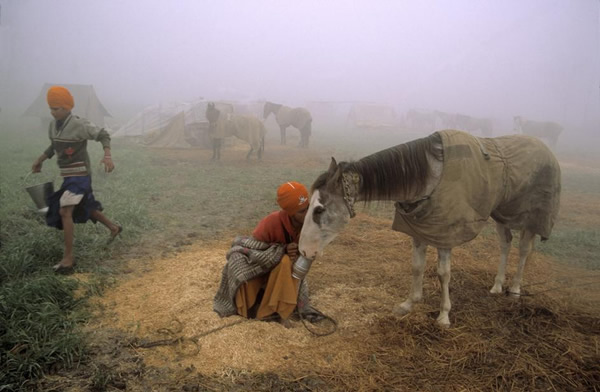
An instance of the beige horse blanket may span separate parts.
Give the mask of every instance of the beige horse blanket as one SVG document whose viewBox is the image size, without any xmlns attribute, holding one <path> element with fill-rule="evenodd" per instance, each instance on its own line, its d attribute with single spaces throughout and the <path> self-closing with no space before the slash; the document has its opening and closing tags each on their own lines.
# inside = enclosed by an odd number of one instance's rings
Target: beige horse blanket
<svg viewBox="0 0 600 392">
<path fill-rule="evenodd" d="M 491 138 L 478 138 L 461 131 L 440 131 L 443 147 L 443 167 L 440 182 L 427 198 L 411 205 L 400 202 L 396 202 L 396 212 L 392 228 L 410 235 L 436 247 L 451 248 L 472 240 L 483 228 L 490 217 L 512 229 L 520 230 L 525 229 L 540 235 L 543 241 L 550 236 L 559 209 L 561 185 L 561 172 L 558 162 L 553 154 L 541 140 L 523 135 L 514 135 Z"/>
<path fill-rule="evenodd" d="M 249 115 L 226 114 L 221 113 L 215 125 L 210 132 L 210 137 L 213 139 L 221 139 L 225 137 L 234 136 L 249 143 L 253 149 L 258 150 L 263 142 L 266 133 L 266 129 L 263 123 L 257 117 Z"/>
</svg>

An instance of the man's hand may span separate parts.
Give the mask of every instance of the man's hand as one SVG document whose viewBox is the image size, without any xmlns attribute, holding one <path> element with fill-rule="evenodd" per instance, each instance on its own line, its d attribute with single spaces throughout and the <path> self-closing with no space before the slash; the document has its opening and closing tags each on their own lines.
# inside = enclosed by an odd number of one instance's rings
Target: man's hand
<svg viewBox="0 0 600 392">
<path fill-rule="evenodd" d="M 35 160 L 32 166 L 32 172 L 35 173 L 40 173 L 42 168 L 42 165 L 43 161 L 47 159 L 47 155 L 43 154 Z"/>
<path fill-rule="evenodd" d="M 113 164 L 111 156 L 107 156 L 105 155 L 103 159 L 99 162 L 102 164 L 104 164 L 105 168 L 105 172 L 107 172 L 109 173 L 113 171 L 115 167 L 114 162 Z"/>
<path fill-rule="evenodd" d="M 298 248 L 298 244 L 296 243 L 291 243 L 286 245 L 286 252 L 290 258 L 292 262 L 295 262 L 297 259 L 299 255 Z"/>
<path fill-rule="evenodd" d="M 33 163 L 32 168 L 32 172 L 35 173 L 40 173 L 41 171 L 42 166 L 42 162 L 41 162 L 37 160 Z"/>
</svg>

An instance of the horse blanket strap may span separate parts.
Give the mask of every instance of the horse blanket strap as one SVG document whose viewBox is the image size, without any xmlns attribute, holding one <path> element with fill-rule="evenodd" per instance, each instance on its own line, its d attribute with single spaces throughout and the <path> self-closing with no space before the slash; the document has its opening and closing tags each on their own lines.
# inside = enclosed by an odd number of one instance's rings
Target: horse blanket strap
<svg viewBox="0 0 600 392">
<path fill-rule="evenodd" d="M 480 149 L 483 155 L 485 160 L 490 160 L 490 156 L 482 142 L 481 139 L 477 138 L 477 140 L 479 143 Z"/>
<path fill-rule="evenodd" d="M 342 174 L 342 183 L 343 187 L 344 199 L 346 206 L 347 207 L 351 218 L 355 217 L 356 213 L 355 214 L 354 204 L 359 190 L 360 178 L 359 174 L 354 172 L 346 172 Z"/>
<path fill-rule="evenodd" d="M 440 248 L 451 248 L 472 240 L 480 233 L 490 217 L 512 229 L 526 228 L 543 239 L 549 237 L 558 213 L 560 198 L 560 167 L 557 160 L 543 142 L 535 138 L 522 135 L 511 135 L 492 138 L 478 138 L 461 131 L 440 131 L 444 154 L 442 177 L 429 198 L 408 206 L 404 203 L 396 202 L 396 212 L 392 228 L 419 239 L 428 244 Z"/>
</svg>

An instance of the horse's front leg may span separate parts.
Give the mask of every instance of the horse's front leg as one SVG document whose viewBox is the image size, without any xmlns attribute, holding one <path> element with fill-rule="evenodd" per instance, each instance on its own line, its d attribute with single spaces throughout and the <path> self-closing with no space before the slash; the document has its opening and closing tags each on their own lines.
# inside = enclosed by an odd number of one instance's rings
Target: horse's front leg
<svg viewBox="0 0 600 392">
<path fill-rule="evenodd" d="M 427 246 L 426 244 L 414 238 L 413 239 L 412 266 L 412 280 L 411 289 L 408 298 L 402 303 L 394 308 L 395 313 L 403 315 L 408 313 L 412 310 L 414 303 L 421 301 L 423 289 L 423 279 L 425 263 L 425 259 Z"/>
<path fill-rule="evenodd" d="M 510 230 L 501 223 L 496 223 L 496 229 L 500 245 L 501 254 L 497 272 L 495 279 L 494 284 L 489 293 L 497 294 L 502 292 L 502 287 L 504 283 L 505 279 L 505 274 L 508 257 L 510 251 L 512 239 L 513 238 Z"/>
<path fill-rule="evenodd" d="M 253 146 L 252 148 L 251 146 L 250 149 L 248 153 L 247 152 L 246 160 L 249 160 L 254 150 Z"/>
<path fill-rule="evenodd" d="M 451 276 L 451 249 L 445 248 L 438 248 L 438 266 L 437 270 L 439 279 L 441 286 L 441 296 L 440 313 L 437 319 L 438 324 L 445 327 L 450 325 L 449 316 L 449 312 L 451 308 L 451 303 L 449 293 L 449 284 Z"/>
<path fill-rule="evenodd" d="M 217 139 L 213 139 L 212 141 L 213 153 L 211 160 L 213 160 L 213 161 L 217 159 Z"/>
<path fill-rule="evenodd" d="M 286 127 L 282 126 L 280 126 L 281 141 L 281 145 L 285 145 L 286 143 Z"/>
</svg>

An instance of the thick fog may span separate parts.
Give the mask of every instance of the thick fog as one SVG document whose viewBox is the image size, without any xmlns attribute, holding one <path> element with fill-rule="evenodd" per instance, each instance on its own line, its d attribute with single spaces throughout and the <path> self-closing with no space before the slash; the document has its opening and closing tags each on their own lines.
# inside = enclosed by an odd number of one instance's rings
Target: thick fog
<svg viewBox="0 0 600 392">
<path fill-rule="evenodd" d="M 209 99 L 266 100 L 296 105 L 309 101 L 371 101 L 389 104 L 402 111 L 413 107 L 509 119 L 518 114 L 534 119 L 558 121 L 589 132 L 600 133 L 600 1 L 596 0 L 545 0 L 333 1 L 215 1 L 55 0 L 0 0 L 0 107 L 21 112 L 37 97 L 43 83 L 68 83 L 91 84 L 109 111 L 120 114 L 124 108 L 141 107 L 162 102 L 191 100 L 200 97 Z"/>
</svg>

